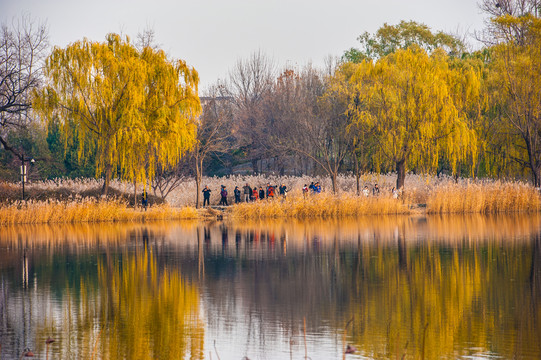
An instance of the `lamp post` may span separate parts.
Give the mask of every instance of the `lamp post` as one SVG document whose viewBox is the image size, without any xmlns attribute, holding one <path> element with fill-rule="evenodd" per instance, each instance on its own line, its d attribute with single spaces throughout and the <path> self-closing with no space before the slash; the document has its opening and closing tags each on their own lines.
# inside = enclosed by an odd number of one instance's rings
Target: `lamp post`
<svg viewBox="0 0 541 360">
<path fill-rule="evenodd" d="M 28 161 L 32 164 L 36 161 L 32 158 L 26 158 L 23 154 L 21 157 L 21 164 L 20 171 L 22 187 L 22 199 L 24 202 L 25 198 L 25 183 L 27 179 L 27 168 L 25 162 Z"/>
<path fill-rule="evenodd" d="M 28 348 L 26 348 L 21 355 L 20 359 L 18 360 L 22 360 L 25 357 L 34 357 L 34 353 Z"/>
</svg>

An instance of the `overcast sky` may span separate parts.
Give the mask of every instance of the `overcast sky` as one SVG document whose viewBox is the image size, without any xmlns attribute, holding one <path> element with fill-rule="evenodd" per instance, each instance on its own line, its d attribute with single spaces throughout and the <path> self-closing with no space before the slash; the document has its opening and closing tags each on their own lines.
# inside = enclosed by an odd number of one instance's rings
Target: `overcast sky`
<svg viewBox="0 0 541 360">
<path fill-rule="evenodd" d="M 137 33 L 147 28 L 154 29 L 157 42 L 171 57 L 183 59 L 198 70 L 203 88 L 220 78 L 226 78 L 229 70 L 239 58 L 245 58 L 255 51 L 260 50 L 272 58 L 278 67 L 289 66 L 301 66 L 310 62 L 320 67 L 328 55 L 341 56 L 345 50 L 357 45 L 356 37 L 366 31 L 373 33 L 385 23 L 396 24 L 402 20 L 414 20 L 428 25 L 431 29 L 455 33 L 472 32 L 483 28 L 483 17 L 475 0 L 306 0 L 195 0 L 191 1 L 177 0 L 93 0 L 89 1 L 71 0 L 0 0 L 0 14 L 2 22 L 11 22 L 12 18 L 27 12 L 31 17 L 48 23 L 51 44 L 63 47 L 74 41 L 87 37 L 92 40 L 103 41 L 108 32 L 124 33 L 134 39 Z"/>
</svg>

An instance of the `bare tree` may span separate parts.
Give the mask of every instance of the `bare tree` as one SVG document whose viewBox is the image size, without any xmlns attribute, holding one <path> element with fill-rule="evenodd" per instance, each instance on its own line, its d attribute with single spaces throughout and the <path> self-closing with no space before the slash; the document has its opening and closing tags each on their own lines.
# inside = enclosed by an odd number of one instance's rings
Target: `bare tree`
<svg viewBox="0 0 541 360">
<path fill-rule="evenodd" d="M 228 96 L 226 87 L 223 83 L 219 82 L 208 89 L 206 96 L 200 98 L 203 106 L 203 112 L 197 124 L 197 137 L 196 144 L 191 154 L 191 157 L 195 164 L 196 194 L 196 199 L 195 204 L 198 209 L 199 204 L 204 161 L 209 155 L 224 152 L 231 148 L 232 138 L 230 129 L 232 122 L 233 114 L 232 97 Z"/>
<path fill-rule="evenodd" d="M 164 168 L 158 164 L 156 171 L 156 176 L 152 180 L 151 187 L 155 196 L 159 196 L 166 201 L 167 196 L 174 190 L 178 188 L 191 174 L 190 163 L 190 157 L 186 156 L 172 168 Z"/>
<path fill-rule="evenodd" d="M 308 65 L 300 75 L 289 73 L 279 79 L 276 91 L 281 93 L 284 111 L 277 121 L 277 127 L 282 130 L 274 136 L 274 142 L 293 152 L 312 160 L 324 170 L 332 178 L 333 192 L 337 191 L 337 177 L 345 158 L 351 150 L 351 137 L 347 131 L 347 124 L 349 120 L 346 111 L 348 106 L 341 95 L 330 90 L 329 85 L 329 77 L 322 74 Z"/>
<path fill-rule="evenodd" d="M 10 130 L 26 127 L 30 121 L 29 111 L 32 106 L 31 95 L 32 91 L 40 86 L 42 65 L 45 53 L 48 48 L 48 32 L 46 24 L 35 23 L 27 14 L 18 20 L 14 19 L 11 26 L 2 23 L 0 31 L 0 142 L 6 150 L 11 152 L 24 162 L 24 153 L 8 144 L 6 135 Z"/>
<path fill-rule="evenodd" d="M 235 106 L 235 123 L 234 132 L 240 146 L 245 148 L 249 158 L 252 163 L 253 171 L 258 173 L 257 163 L 266 150 L 265 141 L 269 139 L 264 134 L 264 130 L 268 127 L 264 122 L 264 117 L 262 106 L 265 97 L 272 88 L 273 84 L 274 70 L 274 65 L 272 61 L 260 51 L 254 53 L 247 59 L 238 61 L 230 72 L 229 77 L 229 85 L 228 90 Z"/>
<path fill-rule="evenodd" d="M 478 37 L 484 42 L 488 44 L 495 44 L 502 40 L 507 41 L 513 40 L 519 44 L 523 44 L 527 32 L 527 28 L 518 23 L 511 26 L 503 26 L 492 21 L 491 19 L 506 15 L 517 17 L 525 16 L 529 14 L 535 17 L 541 16 L 541 0 L 482 0 L 479 6 L 490 17 L 486 22 L 487 32 Z"/>
</svg>

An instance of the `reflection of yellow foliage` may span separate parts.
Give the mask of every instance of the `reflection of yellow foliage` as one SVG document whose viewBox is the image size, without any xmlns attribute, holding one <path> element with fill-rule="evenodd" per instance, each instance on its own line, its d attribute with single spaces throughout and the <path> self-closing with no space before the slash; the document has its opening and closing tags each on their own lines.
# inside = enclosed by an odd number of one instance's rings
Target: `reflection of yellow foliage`
<svg viewBox="0 0 541 360">
<path fill-rule="evenodd" d="M 179 231 L 184 234 L 189 234 L 194 229 L 197 222 L 190 220 L 176 222 L 168 221 L 149 222 L 144 224 L 138 223 L 114 223 L 110 222 L 98 224 L 84 223 L 75 224 L 27 225 L 18 225 L 3 227 L 0 232 L 0 244 L 7 244 L 11 247 L 18 247 L 30 249 L 44 247 L 86 247 L 122 245 L 130 241 L 133 236 L 140 239 L 145 231 L 154 238 L 166 238 Z"/>
<path fill-rule="evenodd" d="M 472 353 L 457 353 L 457 348 L 468 352 L 476 349 L 481 352 L 493 351 L 504 358 L 521 358 L 522 349 L 535 349 L 537 341 L 536 319 L 531 317 L 540 304 L 538 296 L 528 291 L 531 266 L 531 256 L 522 256 L 531 253 L 530 245 L 518 247 L 486 247 L 475 245 L 460 249 L 434 247 L 429 244 L 417 245 L 403 244 L 394 252 L 365 244 L 358 249 L 361 255 L 358 263 L 351 264 L 353 272 L 343 271 L 344 281 L 353 287 L 347 316 L 355 318 L 349 333 L 353 342 L 358 345 L 362 352 L 375 358 L 401 358 L 406 353 L 406 358 L 425 359 L 457 358 Z M 531 357 L 536 359 L 541 353 L 537 353 Z"/>
<path fill-rule="evenodd" d="M 105 328 L 99 340 L 100 357 L 106 359 L 180 359 L 189 356 L 193 359 L 203 359 L 204 325 L 198 317 L 199 307 L 199 295 L 196 287 L 185 283 L 178 272 L 166 269 L 160 274 L 154 257 L 149 251 L 119 263 L 108 264 L 100 263 L 98 267 L 100 308 L 99 312 L 100 322 Z"/>
</svg>

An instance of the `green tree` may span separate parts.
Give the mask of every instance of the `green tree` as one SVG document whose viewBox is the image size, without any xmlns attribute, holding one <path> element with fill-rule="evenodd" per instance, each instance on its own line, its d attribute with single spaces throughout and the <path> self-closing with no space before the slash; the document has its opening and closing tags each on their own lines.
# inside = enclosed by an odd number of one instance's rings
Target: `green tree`
<svg viewBox="0 0 541 360">
<path fill-rule="evenodd" d="M 464 45 L 462 41 L 455 36 L 445 33 L 441 31 L 433 33 L 428 26 L 414 21 L 402 21 L 396 25 L 389 25 L 386 23 L 373 35 L 367 32 L 364 33 L 357 38 L 361 45 L 361 49 L 353 48 L 346 51 L 343 56 L 343 60 L 351 62 L 358 63 L 366 59 L 378 59 L 395 52 L 399 49 L 405 49 L 414 45 L 423 49 L 429 53 L 438 48 L 442 48 L 450 54 L 461 55 L 464 50 Z"/>
<path fill-rule="evenodd" d="M 61 123 L 61 131 L 67 139 L 66 144 L 70 144 L 77 140 L 78 158 L 81 162 L 89 156 L 89 151 L 95 154 L 96 176 L 106 175 L 102 193 L 106 194 L 112 177 L 118 174 L 124 180 L 145 182 L 153 176 L 157 164 L 170 166 L 176 164 L 188 149 L 193 146 L 195 138 L 195 125 L 193 120 L 201 110 L 197 92 L 198 74 L 183 61 L 170 61 L 163 51 L 154 49 L 148 46 L 140 50 L 116 34 L 109 34 L 104 43 L 92 42 L 86 39 L 74 43 L 63 49 L 56 47 L 46 61 L 45 69 L 47 84 L 43 89 L 35 93 L 35 107 L 44 119 L 49 122 L 57 116 Z"/>
</svg>

